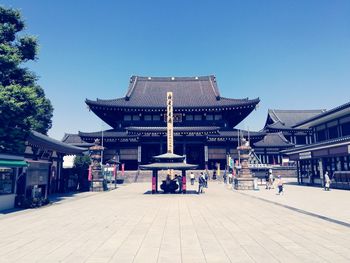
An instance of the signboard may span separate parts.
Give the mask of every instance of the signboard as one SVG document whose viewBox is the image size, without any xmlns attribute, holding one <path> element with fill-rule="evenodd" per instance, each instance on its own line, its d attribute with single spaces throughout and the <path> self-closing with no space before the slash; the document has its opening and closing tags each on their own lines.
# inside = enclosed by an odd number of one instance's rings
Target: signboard
<svg viewBox="0 0 350 263">
<path fill-rule="evenodd" d="M 139 164 L 140 162 L 141 164 L 141 146 L 138 146 L 137 159 Z"/>
<path fill-rule="evenodd" d="M 208 162 L 208 146 L 204 146 L 205 161 L 206 162 Z"/>
<path fill-rule="evenodd" d="M 320 179 L 323 179 L 323 173 L 324 173 L 323 169 L 322 160 L 319 160 L 318 162 L 320 175 Z"/>
<path fill-rule="evenodd" d="M 182 122 L 182 113 L 174 113 L 173 116 L 173 121 L 174 123 L 178 122 Z M 164 114 L 164 122 L 167 122 L 167 114 Z"/>
<path fill-rule="evenodd" d="M 174 122 L 173 115 L 173 93 L 171 92 L 167 92 L 167 152 L 169 153 L 173 153 L 173 130 L 173 120 Z"/>
<path fill-rule="evenodd" d="M 304 153 L 299 153 L 299 159 L 303 160 L 304 159 L 311 159 L 312 157 L 312 153 L 310 152 L 302 152 Z"/>
</svg>

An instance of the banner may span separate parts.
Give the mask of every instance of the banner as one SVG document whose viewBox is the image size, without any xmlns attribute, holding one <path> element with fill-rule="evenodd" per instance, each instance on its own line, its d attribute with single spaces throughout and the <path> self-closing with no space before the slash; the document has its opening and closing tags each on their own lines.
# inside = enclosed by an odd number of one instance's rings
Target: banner
<svg viewBox="0 0 350 263">
<path fill-rule="evenodd" d="M 167 152 L 169 153 L 173 153 L 173 120 L 174 122 L 173 115 L 173 93 L 171 92 L 167 92 Z"/>
<path fill-rule="evenodd" d="M 93 166 L 89 165 L 88 174 L 88 181 L 92 181 L 92 167 Z"/>
</svg>

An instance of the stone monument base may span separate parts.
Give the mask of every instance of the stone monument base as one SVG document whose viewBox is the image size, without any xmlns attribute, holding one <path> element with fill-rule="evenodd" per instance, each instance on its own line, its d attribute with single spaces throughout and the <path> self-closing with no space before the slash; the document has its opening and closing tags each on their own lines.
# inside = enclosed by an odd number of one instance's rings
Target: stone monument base
<svg viewBox="0 0 350 263">
<path fill-rule="evenodd" d="M 91 191 L 96 192 L 104 191 L 104 189 L 103 180 L 93 180 L 91 183 Z"/>
<path fill-rule="evenodd" d="M 234 183 L 234 189 L 239 190 L 256 190 L 257 187 L 257 183 L 256 178 L 235 178 Z"/>
</svg>

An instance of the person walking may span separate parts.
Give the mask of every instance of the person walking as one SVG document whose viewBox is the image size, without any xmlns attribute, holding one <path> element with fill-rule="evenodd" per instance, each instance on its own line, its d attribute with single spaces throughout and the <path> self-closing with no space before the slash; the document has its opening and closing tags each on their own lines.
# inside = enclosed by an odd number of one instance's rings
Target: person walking
<svg viewBox="0 0 350 263">
<path fill-rule="evenodd" d="M 201 174 L 198 179 L 198 194 L 203 193 L 204 181 L 205 180 Z"/>
<path fill-rule="evenodd" d="M 226 171 L 225 169 L 223 176 L 224 185 L 225 184 L 227 184 L 227 176 Z"/>
<path fill-rule="evenodd" d="M 266 185 L 265 189 L 268 189 L 269 185 L 269 174 L 270 173 L 266 172 L 265 177 L 265 181 Z"/>
<path fill-rule="evenodd" d="M 203 174 L 203 171 L 201 174 L 202 178 L 203 176 L 204 182 L 204 187 L 208 188 L 208 181 L 209 177 L 207 173 Z"/>
<path fill-rule="evenodd" d="M 278 175 L 278 179 L 277 183 L 278 189 L 278 194 L 280 195 L 284 193 L 284 189 L 282 188 L 284 188 L 284 184 L 283 180 L 280 175 Z"/>
<path fill-rule="evenodd" d="M 326 171 L 324 176 L 324 180 L 325 186 L 324 184 L 325 191 L 329 191 L 330 190 L 330 186 L 331 182 L 328 172 L 329 171 Z"/>
<path fill-rule="evenodd" d="M 212 178 L 214 180 L 216 180 L 217 176 L 216 175 L 216 171 L 214 168 Z"/>
<path fill-rule="evenodd" d="M 231 170 L 228 175 L 229 183 L 230 184 L 232 184 L 233 180 L 233 176 Z"/>
<path fill-rule="evenodd" d="M 192 172 L 191 171 L 190 176 L 191 185 L 194 185 L 195 177 L 194 173 Z"/>
<path fill-rule="evenodd" d="M 274 178 L 272 171 L 272 169 L 269 169 L 269 178 L 268 189 L 271 190 L 269 189 L 273 188 Z"/>
</svg>

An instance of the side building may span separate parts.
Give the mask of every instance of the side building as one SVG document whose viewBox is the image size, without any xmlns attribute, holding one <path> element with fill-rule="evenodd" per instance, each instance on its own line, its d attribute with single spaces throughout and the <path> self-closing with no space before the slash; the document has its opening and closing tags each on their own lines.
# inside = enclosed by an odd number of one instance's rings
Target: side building
<svg viewBox="0 0 350 263">
<path fill-rule="evenodd" d="M 334 182 L 333 187 L 344 188 L 350 188 L 350 102 L 337 107 L 300 122 L 293 126 L 293 128 L 300 129 L 307 129 L 312 130 L 314 143 L 283 151 L 282 153 L 288 156 L 291 160 L 295 160 L 298 164 L 298 178 L 300 183 L 304 184 L 319 185 L 323 184 L 325 171 L 328 171 Z"/>
<path fill-rule="evenodd" d="M 79 132 L 78 135 L 81 141 L 74 135 L 65 135 L 63 142 L 69 142 L 72 136 L 81 143 L 91 143 L 96 139 L 103 139 L 103 144 L 107 149 L 104 153 L 104 159 L 107 160 L 115 156 L 124 164 L 126 169 L 137 169 L 138 165 L 150 163 L 153 156 L 166 152 L 166 92 L 172 91 L 174 98 L 174 134 L 175 138 L 174 153 L 185 156 L 188 163 L 198 164 L 200 168 L 213 168 L 214 164 L 218 162 L 224 167 L 229 153 L 233 158 L 237 158 L 238 131 L 234 128 L 254 110 L 259 102 L 259 98 L 253 99 L 237 99 L 221 97 L 215 76 L 189 77 L 149 77 L 131 76 L 129 87 L 124 97 L 110 100 L 85 100 L 88 107 L 101 119 L 113 128 L 102 132 Z M 254 142 L 261 140 L 266 132 L 250 132 L 250 139 Z M 247 131 L 243 134 L 248 137 Z"/>
<path fill-rule="evenodd" d="M 295 110 L 273 109 L 269 109 L 264 127 L 261 132 L 265 134 L 262 140 L 252 143 L 256 154 L 263 164 L 272 165 L 280 165 L 287 164 L 288 159 L 284 157 L 281 151 L 303 145 L 310 144 L 314 141 L 313 130 L 308 128 L 300 128 L 294 127 L 297 123 L 318 115 L 326 110 Z"/>
</svg>

